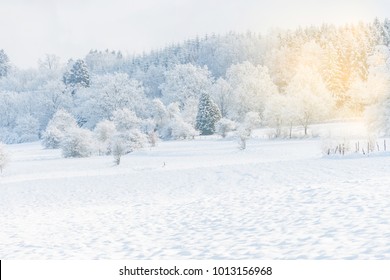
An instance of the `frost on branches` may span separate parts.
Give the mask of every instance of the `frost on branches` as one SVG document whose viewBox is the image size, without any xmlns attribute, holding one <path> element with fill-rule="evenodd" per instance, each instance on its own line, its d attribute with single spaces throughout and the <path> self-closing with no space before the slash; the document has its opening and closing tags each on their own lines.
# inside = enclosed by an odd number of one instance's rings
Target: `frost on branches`
<svg viewBox="0 0 390 280">
<path fill-rule="evenodd" d="M 93 145 L 92 132 L 88 130 L 77 127 L 71 127 L 66 133 L 63 138 L 60 145 L 61 147 L 62 153 L 65 158 L 74 157 L 89 157 L 93 153 L 94 149 Z"/>
<path fill-rule="evenodd" d="M 42 141 L 44 147 L 51 149 L 55 149 L 60 147 L 60 143 L 64 138 L 68 130 L 78 126 L 74 117 L 66 111 L 61 109 L 55 113 L 53 117 L 49 122 L 46 129 L 43 134 Z"/>
</svg>

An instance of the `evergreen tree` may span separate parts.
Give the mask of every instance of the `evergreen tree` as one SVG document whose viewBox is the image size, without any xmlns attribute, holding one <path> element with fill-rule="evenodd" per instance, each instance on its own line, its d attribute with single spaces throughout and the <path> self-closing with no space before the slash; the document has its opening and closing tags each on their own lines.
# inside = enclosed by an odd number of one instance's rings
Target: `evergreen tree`
<svg viewBox="0 0 390 280">
<path fill-rule="evenodd" d="M 222 117 L 219 109 L 217 105 L 213 102 L 208 94 L 203 93 L 200 98 L 199 102 L 198 111 L 196 119 L 196 128 L 200 131 L 202 135 L 210 135 L 215 133 L 215 125 Z"/>
<path fill-rule="evenodd" d="M 90 77 L 88 69 L 86 64 L 83 60 L 79 59 L 73 65 L 71 69 L 64 74 L 63 79 L 63 80 L 65 84 L 75 88 L 78 87 L 89 87 L 90 85 Z"/>
<path fill-rule="evenodd" d="M 3 77 L 7 76 L 10 67 L 9 63 L 9 59 L 7 55 L 2 48 L 0 51 L 0 78 Z"/>
</svg>

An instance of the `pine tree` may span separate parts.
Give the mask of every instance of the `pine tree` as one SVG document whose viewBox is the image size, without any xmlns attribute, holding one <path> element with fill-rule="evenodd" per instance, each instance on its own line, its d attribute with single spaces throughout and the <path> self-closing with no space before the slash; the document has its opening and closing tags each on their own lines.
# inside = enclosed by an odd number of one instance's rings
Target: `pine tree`
<svg viewBox="0 0 390 280">
<path fill-rule="evenodd" d="M 73 87 L 79 87 L 77 86 L 85 87 L 89 87 L 90 85 L 90 77 L 88 69 L 86 64 L 83 60 L 79 59 L 73 65 L 71 69 L 64 74 L 63 79 L 64 83 Z"/>
<path fill-rule="evenodd" d="M 215 133 L 215 125 L 222 117 L 219 109 L 217 105 L 213 102 L 208 94 L 203 93 L 200 98 L 199 102 L 198 111 L 196 119 L 196 129 L 198 129 L 202 135 L 210 135 Z"/>
<path fill-rule="evenodd" d="M 0 51 L 0 78 L 3 77 L 7 76 L 10 67 L 9 63 L 9 59 L 7 55 L 2 48 Z"/>
</svg>

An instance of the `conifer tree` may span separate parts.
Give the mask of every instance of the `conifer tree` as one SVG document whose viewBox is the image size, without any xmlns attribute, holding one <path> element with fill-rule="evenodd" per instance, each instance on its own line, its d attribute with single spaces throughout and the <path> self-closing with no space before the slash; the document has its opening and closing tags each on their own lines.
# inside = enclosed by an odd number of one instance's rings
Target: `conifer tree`
<svg viewBox="0 0 390 280">
<path fill-rule="evenodd" d="M 2 48 L 0 51 L 0 78 L 3 77 L 7 76 L 10 67 L 9 63 L 9 59 L 7 55 Z"/>
<path fill-rule="evenodd" d="M 69 85 L 73 87 L 89 87 L 90 85 L 90 77 L 89 72 L 87 66 L 83 60 L 79 59 L 73 65 L 69 72 L 66 72 L 63 77 L 63 80 L 66 85 Z"/>
<path fill-rule="evenodd" d="M 210 135 L 215 133 L 215 125 L 221 118 L 221 114 L 219 109 L 217 105 L 213 102 L 208 94 L 203 93 L 200 98 L 199 102 L 198 111 L 196 119 L 196 129 L 199 130 L 202 135 Z"/>
</svg>

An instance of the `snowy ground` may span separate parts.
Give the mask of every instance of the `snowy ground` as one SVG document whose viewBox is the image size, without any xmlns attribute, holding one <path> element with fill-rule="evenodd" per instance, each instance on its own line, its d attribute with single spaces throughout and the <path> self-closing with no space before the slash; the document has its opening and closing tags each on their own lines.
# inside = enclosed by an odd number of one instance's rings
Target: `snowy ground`
<svg viewBox="0 0 390 280">
<path fill-rule="evenodd" d="M 121 166 L 114 166 L 112 157 L 97 157 L 82 159 L 62 159 L 59 150 L 45 150 L 37 143 L 7 146 L 13 160 L 0 177 L 0 259 L 273 259 L 390 259 L 390 158 L 387 154 L 344 158 L 324 158 L 321 153 L 321 140 L 272 141 L 261 139 L 250 140 L 245 151 L 239 151 L 235 140 L 199 139 L 194 141 L 160 142 L 158 147 L 137 152 L 123 158 Z"/>
</svg>

